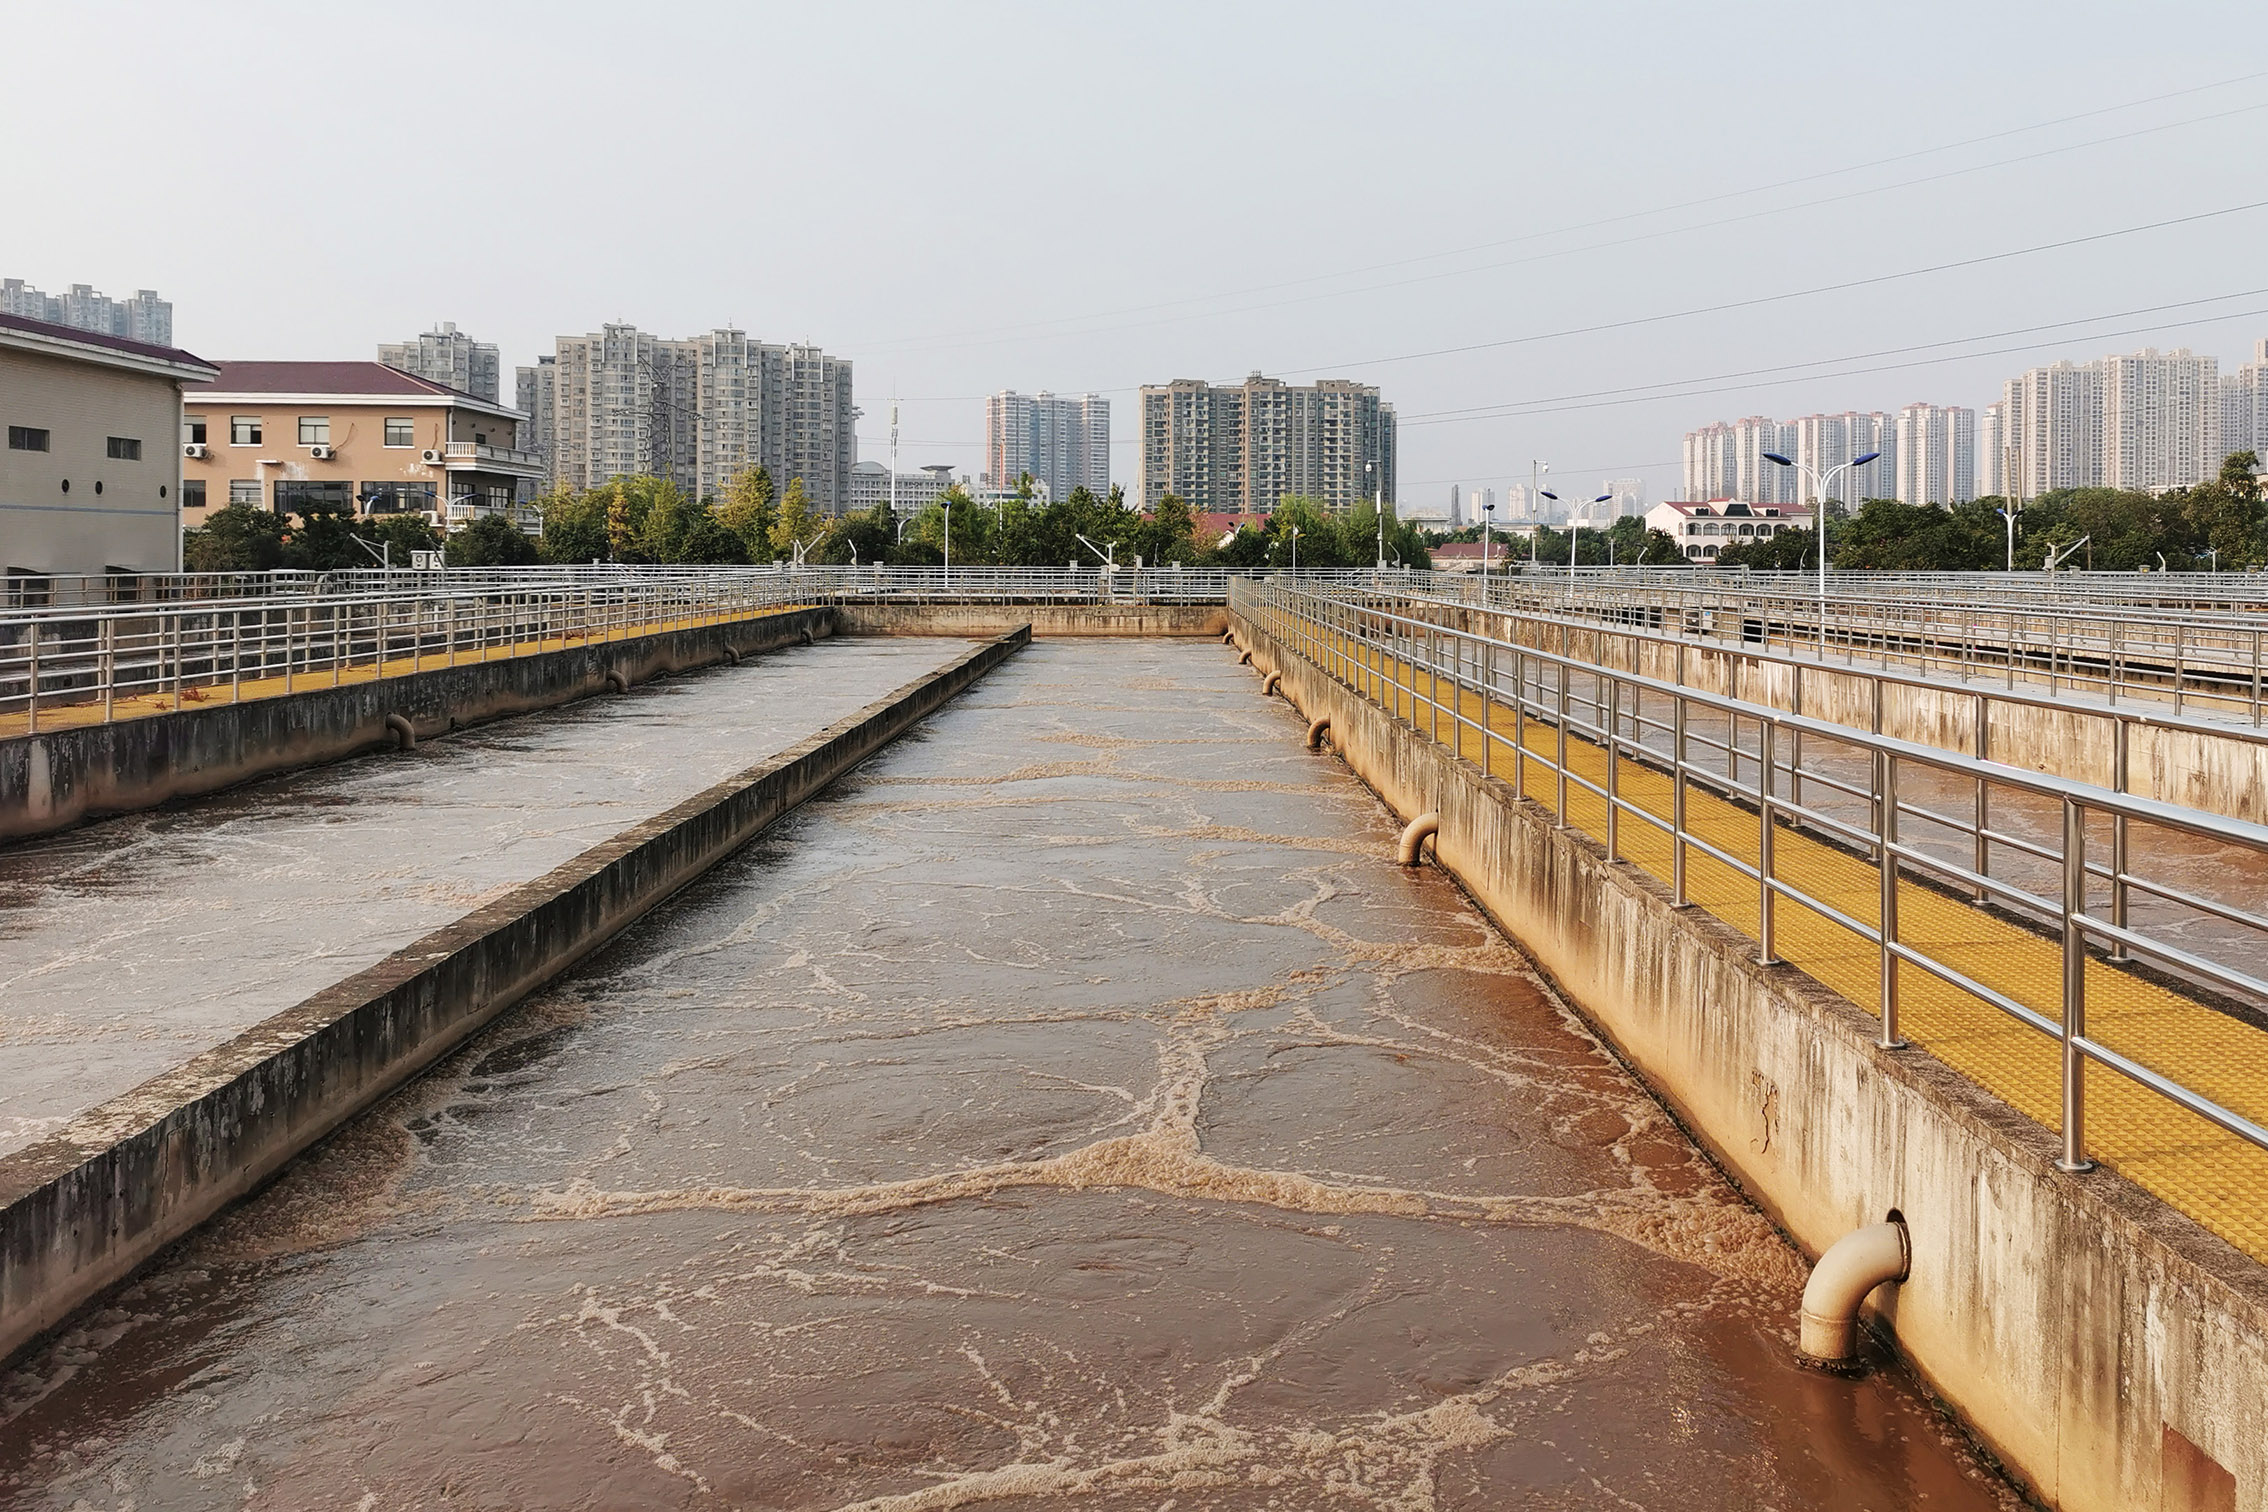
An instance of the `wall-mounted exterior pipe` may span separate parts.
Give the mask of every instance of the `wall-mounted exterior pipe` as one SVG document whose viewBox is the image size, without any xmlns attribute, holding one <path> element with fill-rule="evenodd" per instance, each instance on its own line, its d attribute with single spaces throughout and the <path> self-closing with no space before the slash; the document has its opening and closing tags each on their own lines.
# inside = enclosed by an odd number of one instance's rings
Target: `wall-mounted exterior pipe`
<svg viewBox="0 0 2268 1512">
<path fill-rule="evenodd" d="M 1233 631 L 1224 631 L 1222 635 L 1222 644 L 1227 645 L 1231 645 L 1235 644 L 1235 636 Z"/>
<path fill-rule="evenodd" d="M 630 685 L 625 675 L 619 669 L 609 669 L 605 675 L 605 684 L 619 693 L 626 693 L 629 689 Z"/>
<path fill-rule="evenodd" d="M 741 656 L 737 649 L 727 644 L 723 649 L 723 658 L 730 664 L 736 666 L 741 663 Z"/>
<path fill-rule="evenodd" d="M 1328 716 L 1314 719 L 1309 725 L 1306 736 L 1306 747 L 1311 750 L 1321 750 L 1325 734 L 1331 729 L 1331 722 Z"/>
<path fill-rule="evenodd" d="M 1280 685 L 1282 680 L 1280 672 L 1269 672 L 1264 680 L 1262 690 L 1262 697 L 1272 696 Z"/>
<path fill-rule="evenodd" d="M 408 718 L 398 712 L 386 716 L 385 727 L 394 738 L 399 749 L 406 751 L 415 749 L 417 739 L 414 727 Z"/>
<path fill-rule="evenodd" d="M 1847 1365 L 1857 1357 L 1857 1311 L 1868 1294 L 1884 1283 L 1903 1281 L 1910 1273 L 1911 1247 L 1906 1222 L 1894 1215 L 1890 1220 L 1855 1230 L 1833 1244 L 1820 1258 L 1803 1293 L 1800 1316 L 1800 1351 L 1807 1360 L 1825 1365 Z"/>
<path fill-rule="evenodd" d="M 1243 665 L 1251 663 L 1252 659 L 1252 654 L 1249 650 L 1245 650 L 1240 653 L 1239 661 L 1239 665 Z"/>
<path fill-rule="evenodd" d="M 1405 867 L 1412 867 L 1419 864 L 1421 849 L 1425 840 L 1438 834 L 1440 815 L 1434 811 L 1427 811 L 1411 820 L 1400 837 L 1397 856 L 1399 864 Z"/>
<path fill-rule="evenodd" d="M 811 629 L 807 626 L 801 630 L 801 643 L 806 646 L 811 646 L 815 644 L 815 638 Z"/>
</svg>

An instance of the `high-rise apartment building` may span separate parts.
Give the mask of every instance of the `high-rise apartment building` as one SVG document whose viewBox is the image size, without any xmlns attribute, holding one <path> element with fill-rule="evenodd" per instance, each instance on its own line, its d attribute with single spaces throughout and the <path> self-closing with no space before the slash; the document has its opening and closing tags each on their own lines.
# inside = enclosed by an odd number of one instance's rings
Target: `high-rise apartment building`
<svg viewBox="0 0 2268 1512">
<path fill-rule="evenodd" d="M 2218 359 L 2179 349 L 2165 354 L 2149 348 L 2139 353 L 2102 358 L 2102 481 L 2106 486 L 2154 492 L 2196 483 L 2217 475 L 2222 456 Z"/>
<path fill-rule="evenodd" d="M 1977 497 L 2004 497 L 2008 479 L 2013 475 L 2012 460 L 2008 452 L 2010 437 L 2006 419 L 2008 406 L 2004 401 L 1987 405 L 1980 413 L 1977 427 L 1975 491 Z"/>
<path fill-rule="evenodd" d="M 380 363 L 495 403 L 500 401 L 501 364 L 497 345 L 479 342 L 459 331 L 453 322 L 441 322 L 433 329 L 405 342 L 379 344 L 376 355 Z"/>
<path fill-rule="evenodd" d="M 1071 399 L 1042 391 L 1032 396 L 1007 389 L 988 397 L 986 408 L 987 435 L 984 477 L 995 487 L 1013 488 L 1025 473 L 1047 486 L 1051 499 L 1066 499 L 1074 487 L 1084 487 L 1100 498 L 1109 492 L 1109 401 L 1091 393 Z"/>
<path fill-rule="evenodd" d="M 1695 502 L 1722 499 L 1780 505 L 1811 504 L 1816 489 L 1801 469 L 1807 468 L 1821 476 L 1853 459 L 1875 451 L 1883 454 L 1877 461 L 1838 472 L 1830 485 L 1833 498 L 1849 508 L 1868 498 L 1896 495 L 1896 427 L 1894 418 L 1879 412 L 1846 412 L 1839 415 L 1810 415 L 1787 423 L 1756 415 L 1736 422 L 1715 422 L 1685 435 L 1684 497 Z M 1766 459 L 1767 452 L 1790 457 L 1800 468 L 1783 467 Z"/>
<path fill-rule="evenodd" d="M 2001 402 L 2003 455 L 2014 459 L 2013 479 L 2004 477 L 2004 490 L 2019 499 L 2029 499 L 2055 489 L 2096 486 L 2101 483 L 2102 384 L 2099 364 L 2063 361 L 2032 369 L 2005 384 Z"/>
<path fill-rule="evenodd" d="M 64 295 L 52 297 L 16 278 L 0 280 L 0 313 L 159 346 L 172 345 L 172 306 L 151 290 L 139 290 L 128 300 L 112 300 L 84 284 L 71 284 Z"/>
<path fill-rule="evenodd" d="M 1612 510 L 1615 517 L 1642 516 L 1646 511 L 1643 480 L 1638 478 L 1617 478 L 1603 480 L 1601 492 L 1612 496 Z"/>
<path fill-rule="evenodd" d="M 1906 504 L 1950 504 L 1969 501 L 1975 497 L 1976 463 L 1976 415 L 1972 409 L 1917 403 L 1905 406 L 1896 418 L 1895 497 Z"/>
<path fill-rule="evenodd" d="M 2221 378 L 2222 417 L 2222 446 L 2224 454 L 2251 449 L 2258 456 L 2268 453 L 2268 337 L 2255 343 L 2253 360 Z"/>
<path fill-rule="evenodd" d="M 546 481 L 556 477 L 553 440 L 557 395 L 557 364 L 555 355 L 540 356 L 534 365 L 516 369 L 516 408 L 530 418 L 521 428 L 521 449 L 532 452 L 542 459 Z"/>
<path fill-rule="evenodd" d="M 1357 500 L 1377 496 L 1391 503 L 1396 499 L 1396 424 L 1393 408 L 1374 387 L 1333 378 L 1298 387 L 1254 373 L 1240 386 L 1218 386 L 1192 379 L 1142 388 L 1141 502 L 1150 510 L 1169 492 L 1183 498 L 1197 512 L 1265 512 L 1287 496 L 1313 497 L 1334 511 L 1349 511 Z"/>
<path fill-rule="evenodd" d="M 851 363 L 808 345 L 776 345 L 753 340 L 734 328 L 682 340 L 658 338 L 629 325 L 610 325 L 590 336 L 558 338 L 553 360 L 519 372 L 522 393 L 540 405 L 548 387 L 550 424 L 537 429 L 550 448 L 553 485 L 583 490 L 624 475 L 647 474 L 671 479 L 697 498 L 719 496 L 744 470 L 767 467 L 780 491 L 799 478 L 816 513 L 839 514 L 848 506 L 856 446 Z"/>
</svg>

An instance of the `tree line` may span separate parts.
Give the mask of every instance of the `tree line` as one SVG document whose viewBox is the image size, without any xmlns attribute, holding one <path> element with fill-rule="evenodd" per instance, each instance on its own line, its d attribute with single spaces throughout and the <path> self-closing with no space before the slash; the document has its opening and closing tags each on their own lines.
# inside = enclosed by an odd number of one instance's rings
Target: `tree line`
<svg viewBox="0 0 2268 1512">
<path fill-rule="evenodd" d="M 2216 479 L 2159 494 L 2107 488 L 2064 489 L 2046 493 L 2020 505 L 2015 514 L 2013 561 L 2018 570 L 2039 570 L 2053 551 L 2059 565 L 2116 571 L 2250 570 L 2268 565 L 2268 508 L 2264 508 L 2256 453 L 2242 450 L 2226 458 Z M 1866 499 L 1852 518 L 1828 524 L 1832 567 L 1853 570 L 1976 571 L 2005 569 L 2012 554 L 2005 499 L 1989 497 L 1948 506 Z M 1817 535 L 1802 529 L 1727 548 L 1717 557 L 1718 564 L 1767 569 L 1817 568 Z"/>
<path fill-rule="evenodd" d="M 500 515 L 483 515 L 444 539 L 416 515 L 357 518 L 351 510 L 317 507 L 289 518 L 240 503 L 218 510 L 185 536 L 185 563 L 193 571 L 244 571 L 289 567 L 322 570 L 374 565 L 385 547 L 395 565 L 407 565 L 410 551 L 443 549 L 450 566 L 506 566 L 538 563 L 749 564 L 774 563 L 932 565 L 954 563 L 1035 567 L 1142 565 L 1356 567 L 1384 559 L 1419 568 L 1430 565 L 1422 536 L 1366 501 L 1344 516 L 1309 498 L 1287 497 L 1264 521 L 1204 540 L 1188 503 L 1170 494 L 1147 516 L 1127 503 L 1120 487 L 1103 496 L 1077 487 L 1062 501 L 1043 501 L 1026 478 L 1013 498 L 981 504 L 958 485 L 902 520 L 886 503 L 834 518 L 818 514 L 800 477 L 778 491 L 768 470 L 758 466 L 739 475 L 720 499 L 696 500 L 671 480 L 629 475 L 588 490 L 557 490 L 534 501 L 543 530 L 533 539 Z"/>
</svg>

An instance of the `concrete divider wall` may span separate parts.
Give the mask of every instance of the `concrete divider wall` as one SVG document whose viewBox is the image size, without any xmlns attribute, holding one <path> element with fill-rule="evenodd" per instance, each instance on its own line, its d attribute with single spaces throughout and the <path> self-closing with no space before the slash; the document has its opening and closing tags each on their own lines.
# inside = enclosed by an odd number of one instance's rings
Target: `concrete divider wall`
<svg viewBox="0 0 2268 1512">
<path fill-rule="evenodd" d="M 2248 727 L 2234 726 L 2224 735 L 2204 729 L 2140 722 L 2130 726 L 2126 791 L 2228 817 L 2268 823 L 2268 741 L 2247 738 Z M 1682 648 L 1684 685 L 1860 729 L 1873 729 L 1875 680 L 1860 669 L 1802 665 L 1791 661 L 1690 642 Z M 2115 738 L 2107 707 L 2082 694 L 2049 707 L 2000 702 L 1989 704 L 1989 759 L 2100 786 L 2116 788 Z M 1883 684 L 1881 733 L 1966 755 L 1975 753 L 1980 688 Z M 1680 681 L 1680 646 L 1576 626 L 1566 635 L 1567 655 L 1670 683 Z M 1492 614 L 1460 616 L 1463 627 L 1545 651 L 1559 652 L 1563 641 L 1557 624 Z M 2044 696 L 2046 688 L 2019 683 L 2018 691 Z"/>
<path fill-rule="evenodd" d="M 996 639 L 758 765 L 639 825 L 223 1045 L 87 1114 L 41 1142 L 0 1158 L 0 1361 L 230 1202 L 253 1190 L 291 1158 L 456 1045 L 512 1003 L 560 973 L 1028 643 L 1022 630 Z"/>
<path fill-rule="evenodd" d="M 861 603 L 854 597 L 836 605 L 837 624 L 844 633 L 882 635 L 991 635 L 1027 623 L 1035 636 L 1219 636 L 1228 626 L 1228 610 L 1222 605 L 1093 604 Z"/>
<path fill-rule="evenodd" d="M 1554 830 L 1548 813 L 1328 678 L 1239 616 L 1235 626 L 1258 671 L 1282 671 L 1286 696 L 1308 717 L 1326 716 L 1343 759 L 1399 813 L 1439 812 L 1438 858 L 1526 949 L 1753 1198 L 1811 1254 L 1894 1208 L 1908 1219 L 1915 1252 L 1910 1280 L 1880 1293 L 1879 1315 L 1908 1359 L 1989 1446 L 2050 1505 L 2096 1512 L 2167 1508 L 2268 1510 L 2268 1270 L 2107 1170 L 2074 1177 L 2055 1168 L 2056 1138 L 1920 1051 L 1884 1052 L 1873 1045 L 1874 1019 L 1791 968 L 1759 968 L 1753 942 L 1697 909 L 1672 910 L 1666 889 L 1573 830 Z"/>
<path fill-rule="evenodd" d="M 389 715 L 403 715 L 421 738 L 472 723 L 549 707 L 608 690 L 610 672 L 630 684 L 834 633 L 834 612 L 823 607 L 753 615 L 749 618 L 491 660 L 235 703 L 210 702 L 157 716 L 70 727 L 0 741 L 0 840 L 56 830 L 92 816 L 149 807 L 177 798 L 211 793 L 252 779 L 387 746 Z M 308 674 L 311 685 L 327 674 Z"/>
</svg>

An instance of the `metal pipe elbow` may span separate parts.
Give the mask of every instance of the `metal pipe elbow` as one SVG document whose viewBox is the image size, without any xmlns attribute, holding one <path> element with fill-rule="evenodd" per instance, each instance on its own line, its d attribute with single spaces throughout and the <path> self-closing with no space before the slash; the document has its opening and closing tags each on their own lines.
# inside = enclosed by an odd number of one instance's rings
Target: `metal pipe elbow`
<svg viewBox="0 0 2268 1512">
<path fill-rule="evenodd" d="M 1911 1247 L 1907 1226 L 1900 1217 L 1849 1232 L 1832 1246 L 1817 1261 L 1801 1298 L 1799 1351 L 1808 1359 L 1826 1364 L 1846 1364 L 1857 1355 L 1857 1314 L 1865 1298 L 1881 1284 L 1904 1281 L 1910 1273 Z"/>
<path fill-rule="evenodd" d="M 1281 672 L 1269 672 L 1264 680 L 1262 688 L 1262 696 L 1267 697 L 1273 695 L 1282 682 Z"/>
<path fill-rule="evenodd" d="M 1397 855 L 1398 863 L 1405 867 L 1413 867 L 1419 864 L 1421 848 L 1428 837 L 1437 837 L 1440 820 L 1438 812 L 1428 811 L 1413 818 L 1405 828 L 1400 838 Z"/>
<path fill-rule="evenodd" d="M 1306 747 L 1311 750 L 1319 750 L 1322 746 L 1324 737 L 1331 727 L 1331 719 L 1327 716 L 1314 719 L 1309 725 L 1306 734 Z"/>
</svg>

